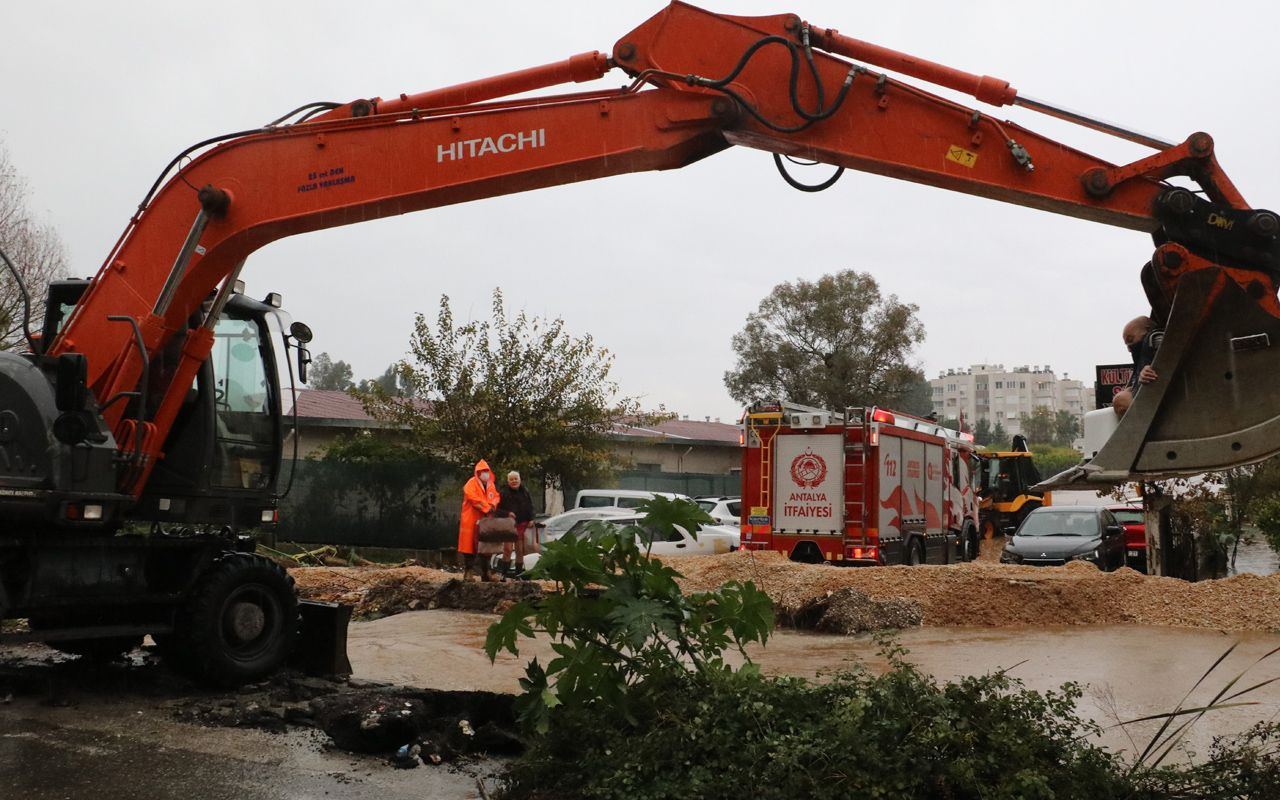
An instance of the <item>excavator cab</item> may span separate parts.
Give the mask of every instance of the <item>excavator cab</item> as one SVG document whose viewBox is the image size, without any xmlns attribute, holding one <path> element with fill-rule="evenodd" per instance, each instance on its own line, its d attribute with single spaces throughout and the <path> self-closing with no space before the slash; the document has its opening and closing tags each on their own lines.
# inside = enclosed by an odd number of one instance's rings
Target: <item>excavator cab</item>
<svg viewBox="0 0 1280 800">
<path fill-rule="evenodd" d="M 183 399 L 182 404 L 147 487 L 126 518 L 157 522 L 166 527 L 201 525 L 247 528 L 276 521 L 276 488 L 281 466 L 282 443 L 286 432 L 283 411 L 292 378 L 288 358 L 296 328 L 274 292 L 261 302 L 235 291 L 214 324 L 214 347 Z M 132 400 L 126 416 L 134 416 L 143 402 L 148 416 L 154 413 L 162 388 L 172 373 L 185 337 L 176 337 L 149 365 L 150 392 Z M 62 280 L 51 285 L 46 306 L 44 330 L 51 333 L 39 341 L 50 341 L 90 283 L 83 280 Z"/>
</svg>

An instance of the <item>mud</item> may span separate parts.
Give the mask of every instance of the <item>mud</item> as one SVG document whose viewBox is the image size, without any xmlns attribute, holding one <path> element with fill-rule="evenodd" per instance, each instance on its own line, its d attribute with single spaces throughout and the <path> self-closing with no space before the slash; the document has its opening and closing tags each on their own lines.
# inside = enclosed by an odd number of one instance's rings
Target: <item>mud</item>
<svg viewBox="0 0 1280 800">
<path fill-rule="evenodd" d="M 477 780 L 494 787 L 502 759 L 523 748 L 515 732 L 511 695 L 411 688 L 364 680 L 313 678 L 285 671 L 265 682 L 230 691 L 210 691 L 169 671 L 146 647 L 135 651 L 122 661 L 97 665 L 36 645 L 0 646 L 0 796 L 30 798 L 109 797 L 234 797 L 240 800 L 272 797 L 477 797 Z M 415 783 L 392 777 L 391 766 L 430 766 Z M 414 747 L 413 764 L 393 763 L 396 749 Z"/>
<path fill-rule="evenodd" d="M 940 681 L 1007 669 L 1030 689 L 1050 690 L 1070 680 L 1087 686 L 1079 706 L 1080 714 L 1106 728 L 1098 742 L 1114 750 L 1132 752 L 1144 745 L 1160 723 L 1118 726 L 1118 722 L 1173 710 L 1186 697 L 1187 708 L 1209 699 L 1238 674 L 1246 673 L 1238 688 L 1280 677 L 1280 655 L 1262 659 L 1269 651 L 1280 646 L 1280 634 L 1257 632 L 1231 634 L 1197 629 L 1125 625 L 997 629 L 952 627 L 906 629 L 893 638 L 909 651 L 905 658 Z M 545 639 L 521 640 L 519 658 L 503 652 L 492 665 L 480 650 L 492 615 L 441 610 L 400 615 L 352 625 L 351 657 L 358 674 L 381 680 L 459 690 L 516 692 L 526 663 L 535 656 L 542 664 L 555 655 Z M 832 635 L 777 629 L 765 647 L 750 647 L 748 653 L 765 674 L 817 678 L 854 665 L 882 671 L 888 665 L 874 636 Z M 1235 733 L 1280 713 L 1280 684 L 1278 680 L 1239 699 L 1255 704 L 1211 712 L 1192 727 L 1186 747 L 1203 755 L 1214 735 Z M 1193 692 L 1196 682 L 1233 643 L 1237 649 Z"/>
</svg>

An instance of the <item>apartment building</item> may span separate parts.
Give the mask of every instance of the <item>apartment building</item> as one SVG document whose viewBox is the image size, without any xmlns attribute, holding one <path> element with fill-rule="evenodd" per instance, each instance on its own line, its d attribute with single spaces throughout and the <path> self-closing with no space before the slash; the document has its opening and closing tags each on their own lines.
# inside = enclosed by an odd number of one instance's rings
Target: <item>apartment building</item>
<svg viewBox="0 0 1280 800">
<path fill-rule="evenodd" d="M 1053 411 L 1068 410 L 1083 422 L 1083 414 L 1092 408 L 1092 386 L 1087 387 L 1082 381 L 1069 378 L 1068 373 L 1058 378 L 1048 365 L 1024 366 L 1008 369 L 1002 364 L 975 364 L 966 369 L 947 369 L 930 381 L 934 412 L 941 418 L 959 418 L 962 412 L 968 426 L 985 417 L 993 427 L 999 423 L 1009 435 L 1021 432 L 1020 417 L 1043 405 Z"/>
</svg>

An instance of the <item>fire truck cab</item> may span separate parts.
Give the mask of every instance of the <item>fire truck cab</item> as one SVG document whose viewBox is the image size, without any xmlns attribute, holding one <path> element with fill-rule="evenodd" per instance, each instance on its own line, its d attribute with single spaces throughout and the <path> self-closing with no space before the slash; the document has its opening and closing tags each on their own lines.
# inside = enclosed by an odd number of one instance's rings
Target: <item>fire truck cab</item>
<svg viewBox="0 0 1280 800">
<path fill-rule="evenodd" d="M 971 435 L 944 428 L 934 421 L 880 408 L 849 408 L 842 414 L 783 402 L 754 403 L 743 415 L 743 549 L 777 551 L 796 561 L 850 565 L 945 564 L 976 558 L 978 542 L 978 501 L 972 485 L 972 459 L 975 448 Z"/>
</svg>

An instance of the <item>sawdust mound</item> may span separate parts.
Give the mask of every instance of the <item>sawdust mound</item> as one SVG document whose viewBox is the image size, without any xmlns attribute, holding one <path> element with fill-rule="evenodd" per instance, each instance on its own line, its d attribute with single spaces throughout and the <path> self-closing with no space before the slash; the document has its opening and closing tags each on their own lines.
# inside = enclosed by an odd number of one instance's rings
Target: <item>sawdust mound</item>
<svg viewBox="0 0 1280 800">
<path fill-rule="evenodd" d="M 685 577 L 680 581 L 684 592 L 712 590 L 731 580 L 752 581 L 772 598 L 783 624 L 794 618 L 798 627 L 829 625 L 829 630 L 870 630 L 917 625 L 1006 627 L 1056 625 L 1128 624 L 1193 627 L 1223 630 L 1280 630 L 1280 575 L 1242 575 L 1197 583 L 1143 575 L 1126 567 L 1108 574 L 1085 562 L 1050 568 L 1007 565 L 985 561 L 945 566 L 852 568 L 794 563 L 776 553 L 747 551 L 713 556 L 686 557 L 673 564 Z M 357 617 L 383 616 L 409 610 L 440 607 L 499 613 L 515 602 L 535 598 L 555 585 L 518 581 L 484 584 L 459 582 L 459 573 L 417 566 L 392 568 L 358 567 L 303 567 L 290 570 L 304 597 L 352 604 Z"/>
<path fill-rule="evenodd" d="M 768 594 L 782 612 L 803 608 L 806 602 L 852 588 L 877 601 L 899 599 L 919 606 L 924 626 L 970 625 L 991 627 L 1127 623 L 1232 630 L 1280 630 L 1280 574 L 1268 576 L 1244 575 L 1192 584 L 1174 578 L 1150 577 L 1124 567 L 1108 574 L 1085 562 L 1055 568 L 1014 566 L 983 562 L 945 566 L 889 567 L 867 569 L 793 563 L 776 553 L 744 552 L 682 559 L 677 567 L 683 573 L 682 588 L 686 591 L 707 591 L 731 580 L 750 581 Z"/>
</svg>

